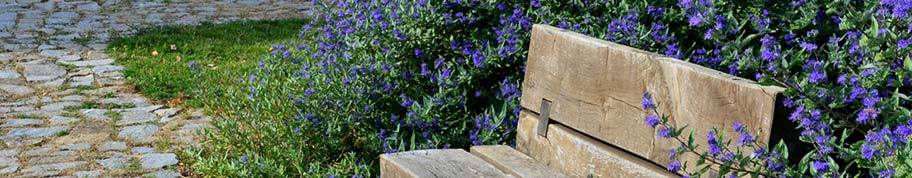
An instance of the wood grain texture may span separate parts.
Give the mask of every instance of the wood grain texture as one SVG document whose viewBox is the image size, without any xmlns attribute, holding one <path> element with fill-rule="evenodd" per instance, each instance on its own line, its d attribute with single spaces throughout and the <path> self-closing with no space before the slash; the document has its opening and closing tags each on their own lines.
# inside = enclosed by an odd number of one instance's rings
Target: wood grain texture
<svg viewBox="0 0 912 178">
<path fill-rule="evenodd" d="M 435 150 L 419 150 L 380 155 L 381 177 L 388 178 L 443 178 L 476 177 L 507 178 L 513 177 L 503 172 L 481 159 L 461 149 L 439 149 Z"/>
<path fill-rule="evenodd" d="M 681 60 L 670 58 L 544 25 L 534 25 L 521 101 L 522 108 L 538 113 L 542 98 L 553 102 L 550 117 L 557 122 L 662 165 L 666 165 L 671 162 L 668 156 L 668 150 L 677 145 L 675 141 L 655 137 L 657 130 L 645 125 L 643 118 L 652 113 L 643 109 L 640 102 L 644 92 L 649 91 L 657 103 L 660 113 L 670 116 L 670 122 L 696 130 L 696 142 L 705 145 L 706 135 L 712 128 L 720 128 L 728 136 L 738 136 L 730 127 L 736 121 L 741 121 L 762 144 L 767 143 L 770 135 L 777 95 L 783 91 L 781 87 L 761 86 L 751 81 L 726 74 Z M 683 159 L 693 161 L 692 157 Z"/>
<path fill-rule="evenodd" d="M 530 157 L 508 146 L 502 145 L 487 145 L 483 146 L 473 146 L 470 150 L 473 155 L 475 155 L 493 165 L 499 169 L 516 177 L 523 178 L 562 178 L 567 177 L 559 172 L 557 169 L 551 168 L 534 160 Z"/>
<path fill-rule="evenodd" d="M 525 110 L 520 113 L 517 131 L 517 150 L 530 156 L 536 161 L 558 170 L 568 177 L 603 177 L 608 178 L 621 177 L 628 178 L 647 177 L 651 178 L 668 177 L 680 177 L 663 168 L 637 156 L 605 144 L 559 124 L 553 123 L 548 125 L 549 129 L 546 137 L 537 135 L 536 130 L 538 115 Z"/>
</svg>

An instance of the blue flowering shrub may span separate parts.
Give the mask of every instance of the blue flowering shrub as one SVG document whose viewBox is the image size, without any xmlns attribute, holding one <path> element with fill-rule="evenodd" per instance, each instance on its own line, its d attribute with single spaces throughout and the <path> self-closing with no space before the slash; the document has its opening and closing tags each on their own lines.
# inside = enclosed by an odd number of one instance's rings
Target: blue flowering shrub
<svg viewBox="0 0 912 178">
<path fill-rule="evenodd" d="M 866 1 L 842 0 L 752 1 L 691 0 L 671 1 L 600 1 L 578 0 L 563 1 L 459 0 L 335 0 L 322 3 L 315 18 L 299 33 L 302 41 L 274 44 L 252 73 L 235 79 L 244 87 L 219 90 L 200 87 L 198 98 L 216 100 L 211 108 L 227 119 L 215 121 L 217 130 L 206 133 L 207 140 L 203 148 L 186 153 L 194 158 L 193 169 L 206 175 L 285 177 L 378 177 L 378 154 L 432 148 L 462 148 L 482 144 L 512 144 L 519 110 L 518 102 L 531 25 L 542 23 L 681 59 L 735 75 L 787 88 L 785 107 L 793 110 L 790 119 L 800 131 L 801 145 L 759 145 L 740 122 L 729 128 L 743 134 L 726 137 L 710 132 L 707 143 L 694 143 L 686 127 L 669 124 L 666 116 L 659 113 L 643 119 L 646 124 L 642 129 L 659 129 L 660 136 L 681 141 L 681 147 L 669 148 L 672 159 L 684 154 L 701 155 L 699 162 L 672 162 L 667 168 L 683 175 L 699 177 L 712 167 L 718 169 L 722 176 L 815 177 L 890 176 L 911 177 L 909 137 L 912 133 L 910 105 L 912 58 L 909 45 L 912 40 L 912 2 L 900 0 Z M 645 90 L 643 108 L 654 113 L 655 105 Z M 788 146 L 801 148 L 807 152 L 788 152 Z M 789 154 L 800 155 L 800 161 L 788 161 Z M 201 73 L 206 71 L 191 64 L 190 68 Z"/>
</svg>

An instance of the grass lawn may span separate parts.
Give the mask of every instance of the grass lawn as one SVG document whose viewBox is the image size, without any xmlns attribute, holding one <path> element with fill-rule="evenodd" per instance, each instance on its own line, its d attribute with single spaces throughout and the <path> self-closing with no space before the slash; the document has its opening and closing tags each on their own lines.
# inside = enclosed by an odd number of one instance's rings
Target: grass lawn
<svg viewBox="0 0 912 178">
<path fill-rule="evenodd" d="M 307 20 L 301 19 L 289 19 L 272 21 L 243 21 L 220 24 L 204 24 L 197 26 L 182 25 L 148 28 L 130 36 L 113 40 L 108 46 L 107 53 L 117 58 L 118 63 L 125 66 L 125 75 L 135 86 L 137 91 L 155 100 L 166 101 L 170 104 L 198 107 L 204 104 L 201 100 L 190 97 L 202 86 L 209 92 L 237 85 L 237 80 L 244 77 L 268 51 L 271 44 L 282 42 L 301 42 L 297 35 Z M 195 72 L 187 65 L 193 60 L 206 72 Z"/>
</svg>

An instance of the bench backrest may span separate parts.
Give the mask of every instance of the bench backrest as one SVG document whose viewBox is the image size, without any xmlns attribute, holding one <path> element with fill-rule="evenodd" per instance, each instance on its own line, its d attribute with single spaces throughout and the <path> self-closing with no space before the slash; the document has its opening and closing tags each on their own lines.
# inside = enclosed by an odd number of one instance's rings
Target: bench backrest
<svg viewBox="0 0 912 178">
<path fill-rule="evenodd" d="M 660 165 L 666 165 L 671 162 L 668 153 L 669 149 L 678 145 L 675 141 L 656 137 L 658 129 L 647 127 L 643 118 L 650 114 L 640 104 L 644 92 L 648 91 L 656 102 L 660 113 L 670 116 L 670 121 L 679 126 L 688 125 L 690 129 L 696 129 L 695 138 L 697 143 L 705 146 L 707 133 L 713 128 L 718 128 L 731 138 L 738 135 L 730 127 L 736 121 L 743 123 L 760 143 L 768 143 L 771 135 L 778 97 L 784 88 L 772 86 L 762 86 L 750 81 L 684 61 L 667 57 L 545 25 L 535 25 L 533 29 L 521 101 L 521 105 L 525 110 L 537 113 L 567 127 Z M 685 157 L 682 159 L 694 161 L 696 157 Z M 535 153 L 526 153 L 535 158 Z"/>
</svg>

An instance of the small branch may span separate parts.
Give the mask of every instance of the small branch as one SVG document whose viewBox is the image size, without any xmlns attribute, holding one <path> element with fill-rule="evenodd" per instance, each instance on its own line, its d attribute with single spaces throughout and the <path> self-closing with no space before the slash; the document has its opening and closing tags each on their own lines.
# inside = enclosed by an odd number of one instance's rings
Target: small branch
<svg viewBox="0 0 912 178">
<path fill-rule="evenodd" d="M 724 163 L 718 162 L 716 158 L 712 156 L 704 155 L 689 147 L 685 147 L 687 151 L 702 157 L 706 157 L 708 161 L 714 164 L 718 165 L 722 165 Z M 745 172 L 745 173 L 761 175 L 765 177 L 776 177 L 771 175 L 759 172 L 752 171 L 741 168 L 739 168 L 743 166 L 741 165 L 737 165 L 737 167 L 733 166 L 730 169 L 740 172 Z M 677 141 L 681 143 L 686 143 L 678 137 L 674 137 Z"/>
<path fill-rule="evenodd" d="M 701 157 L 705 157 L 707 160 L 716 165 L 722 165 L 722 163 L 716 158 L 712 156 L 704 155 L 691 148 L 690 149 L 690 145 L 686 145 L 685 147 L 688 152 L 695 154 Z M 740 172 L 745 172 L 747 173 L 761 175 L 765 177 L 776 177 L 771 175 L 759 172 L 751 171 L 745 169 L 744 165 L 739 164 L 735 163 L 737 167 L 733 166 L 730 169 Z M 680 137 L 680 133 L 676 133 L 679 135 L 672 138 L 676 139 L 675 140 L 682 144 L 686 143 Z M 672 125 L 669 128 L 669 124 L 663 123 L 662 122 L 662 126 L 670 129 L 673 128 L 677 128 L 676 125 Z M 656 109 L 652 109 L 653 113 L 657 116 L 660 116 Z M 756 164 L 760 164 L 754 161 L 756 160 L 751 159 L 749 163 Z M 731 152 L 727 147 L 724 147 L 724 151 Z"/>
</svg>

